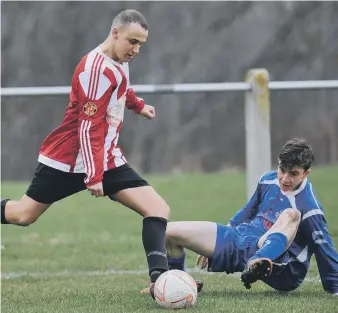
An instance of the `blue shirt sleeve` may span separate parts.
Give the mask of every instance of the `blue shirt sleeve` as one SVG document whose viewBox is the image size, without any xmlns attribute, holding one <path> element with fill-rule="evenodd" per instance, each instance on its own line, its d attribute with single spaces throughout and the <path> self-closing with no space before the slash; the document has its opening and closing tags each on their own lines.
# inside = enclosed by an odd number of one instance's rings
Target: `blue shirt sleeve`
<svg viewBox="0 0 338 313">
<path fill-rule="evenodd" d="M 255 192 L 251 198 L 242 209 L 237 212 L 230 220 L 230 226 L 235 227 L 242 223 L 252 221 L 255 217 L 258 211 L 258 208 L 261 200 L 260 199 L 260 184 L 258 184 L 258 185 Z"/>
<path fill-rule="evenodd" d="M 303 215 L 303 216 L 299 231 L 300 231 L 309 245 L 313 249 L 316 259 L 322 283 L 324 290 L 330 293 L 338 293 L 338 255 L 332 242 L 332 240 L 328 231 L 327 225 L 322 209 L 314 209 Z"/>
</svg>

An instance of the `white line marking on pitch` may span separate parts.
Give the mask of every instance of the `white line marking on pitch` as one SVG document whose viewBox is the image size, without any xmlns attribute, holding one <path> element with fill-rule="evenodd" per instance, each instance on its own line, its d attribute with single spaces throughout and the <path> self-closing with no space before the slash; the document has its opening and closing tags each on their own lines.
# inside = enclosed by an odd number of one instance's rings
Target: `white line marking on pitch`
<svg viewBox="0 0 338 313">
<path fill-rule="evenodd" d="M 42 278 L 55 277 L 83 277 L 98 276 L 121 275 L 145 275 L 149 272 L 146 270 L 117 270 L 112 269 L 105 271 L 84 271 L 72 272 L 68 271 L 54 272 L 17 272 L 1 273 L 1 280 L 9 280 L 24 277 Z M 188 268 L 186 272 L 193 273 L 200 273 L 206 275 L 212 275 L 220 273 L 214 273 L 203 271 L 196 267 L 194 268 Z M 321 282 L 319 278 L 312 277 L 308 277 L 303 281 L 316 284 Z M 229 276 L 238 276 L 239 278 L 240 273 L 236 273 Z"/>
</svg>

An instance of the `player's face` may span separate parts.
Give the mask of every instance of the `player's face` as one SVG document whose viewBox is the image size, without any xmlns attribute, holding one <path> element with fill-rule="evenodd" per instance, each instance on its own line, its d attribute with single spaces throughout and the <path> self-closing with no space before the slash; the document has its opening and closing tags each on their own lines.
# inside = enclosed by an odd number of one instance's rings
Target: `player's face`
<svg viewBox="0 0 338 313">
<path fill-rule="evenodd" d="M 287 170 L 283 168 L 283 167 L 279 165 L 278 170 L 278 177 L 280 188 L 285 192 L 296 190 L 310 172 L 310 168 L 306 171 L 304 171 L 304 169 L 300 167 L 294 167 L 290 170 Z"/>
<path fill-rule="evenodd" d="M 123 27 L 113 29 L 113 36 L 115 40 L 115 50 L 118 57 L 120 61 L 127 62 L 129 61 L 139 54 L 141 46 L 146 42 L 148 35 L 148 31 L 146 30 L 140 25 L 136 23 L 132 23 L 128 25 Z"/>
</svg>

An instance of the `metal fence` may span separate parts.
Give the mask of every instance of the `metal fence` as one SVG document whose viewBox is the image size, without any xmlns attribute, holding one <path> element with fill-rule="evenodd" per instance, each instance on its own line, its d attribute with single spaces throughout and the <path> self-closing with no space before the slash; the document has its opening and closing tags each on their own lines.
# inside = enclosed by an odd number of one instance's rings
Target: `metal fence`
<svg viewBox="0 0 338 313">
<path fill-rule="evenodd" d="M 137 94 L 155 94 L 178 93 L 209 92 L 217 92 L 236 91 L 245 92 L 245 122 L 246 144 L 246 152 L 247 194 L 249 196 L 254 192 L 259 178 L 264 172 L 271 170 L 271 153 L 270 130 L 270 90 L 303 90 L 326 89 L 338 89 L 338 80 L 298 81 L 269 81 L 269 73 L 264 69 L 253 69 L 248 71 L 245 82 L 186 84 L 139 85 L 132 86 Z M 70 87 L 64 86 L 59 87 L 23 87 L 1 88 L 1 97 L 20 96 L 57 95 L 67 95 L 70 91 Z"/>
</svg>

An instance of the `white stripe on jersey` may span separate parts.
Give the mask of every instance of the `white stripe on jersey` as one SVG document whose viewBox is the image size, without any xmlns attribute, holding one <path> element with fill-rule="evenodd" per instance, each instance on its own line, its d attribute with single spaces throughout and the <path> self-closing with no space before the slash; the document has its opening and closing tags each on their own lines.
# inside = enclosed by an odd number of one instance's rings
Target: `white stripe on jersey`
<svg viewBox="0 0 338 313">
<path fill-rule="evenodd" d="M 303 221 L 308 218 L 314 215 L 324 215 L 323 211 L 320 209 L 316 209 L 312 210 L 303 215 L 302 221 Z"/>
<path fill-rule="evenodd" d="M 298 256 L 294 257 L 290 257 L 289 263 L 290 262 L 298 262 L 302 263 L 306 261 L 307 260 L 308 252 L 308 246 L 306 246 L 299 254 Z"/>
<path fill-rule="evenodd" d="M 71 167 L 70 165 L 57 161 L 45 156 L 42 154 L 40 154 L 38 158 L 38 162 L 39 162 L 48 166 L 65 172 L 69 172 Z"/>
<path fill-rule="evenodd" d="M 103 73 L 108 63 L 104 59 L 103 57 L 95 52 L 91 52 L 88 56 L 86 61 L 85 68 L 84 72 L 79 74 L 79 80 L 83 90 L 85 94 L 88 98 L 92 100 L 99 100 L 111 85 L 110 81 Z"/>
<path fill-rule="evenodd" d="M 259 183 L 262 184 L 274 184 L 278 186 L 279 186 L 279 183 L 277 178 L 273 180 L 265 180 Z"/>
<path fill-rule="evenodd" d="M 119 148 L 114 148 L 114 151 L 113 149 L 112 154 L 116 157 L 114 158 L 114 162 L 116 166 L 116 167 L 120 166 L 126 163 L 126 161 L 123 157 L 121 149 L 118 147 Z"/>
<path fill-rule="evenodd" d="M 92 69 L 91 70 L 89 88 L 88 95 L 89 99 L 95 99 L 95 91 L 97 87 L 99 79 L 98 80 L 100 68 L 100 64 L 103 60 L 103 58 L 97 54 L 95 57 Z"/>
<path fill-rule="evenodd" d="M 129 64 L 128 62 L 124 62 L 120 67 L 121 67 L 127 79 L 127 90 L 130 86 L 129 70 Z"/>
<path fill-rule="evenodd" d="M 261 182 L 258 183 L 261 184 L 267 184 L 271 185 L 272 184 L 277 185 L 280 189 L 281 193 L 286 196 L 295 196 L 301 192 L 305 187 L 307 183 L 307 178 L 304 179 L 302 183 L 297 190 L 284 192 L 280 187 L 278 178 L 276 178 L 272 180 L 265 180 Z"/>
<path fill-rule="evenodd" d="M 87 128 L 86 136 L 88 147 L 90 162 L 90 163 L 92 170 L 92 174 L 90 178 L 87 178 L 88 182 L 92 177 L 94 177 L 96 172 L 95 169 L 95 165 L 93 157 L 92 149 L 90 141 L 90 136 L 89 132 L 91 124 L 91 121 L 88 121 L 89 125 Z"/>
<path fill-rule="evenodd" d="M 81 149 L 80 149 L 77 156 L 74 169 L 73 172 L 76 173 L 83 173 L 84 163 L 84 161 L 82 157 L 82 153 Z"/>
<path fill-rule="evenodd" d="M 317 206 L 317 208 L 321 208 L 320 207 L 314 194 L 312 185 L 313 184 L 309 183 L 310 189 L 313 199 L 315 202 Z"/>
<path fill-rule="evenodd" d="M 85 170 L 87 176 L 85 180 L 85 183 L 89 183 L 88 182 L 95 174 L 95 166 L 93 158 L 92 150 L 90 142 L 90 138 L 89 134 L 91 123 L 91 121 L 82 120 L 80 130 L 80 142 L 81 150 L 84 162 Z"/>
<path fill-rule="evenodd" d="M 297 209 L 296 203 L 295 196 L 289 195 L 285 196 L 287 197 L 293 209 Z"/>
<path fill-rule="evenodd" d="M 108 131 L 105 139 L 104 150 L 104 170 L 107 171 L 108 169 L 108 160 L 112 159 L 110 158 L 112 157 L 108 155 L 109 151 L 114 143 L 112 142 L 116 136 L 117 127 L 112 127 L 114 126 L 109 125 Z"/>
<path fill-rule="evenodd" d="M 87 173 L 88 177 L 89 177 L 91 173 L 89 173 L 90 169 L 89 170 L 88 158 L 89 160 L 88 153 L 88 152 L 86 148 L 85 139 L 85 130 L 84 128 L 87 122 L 88 121 L 83 121 L 81 122 L 80 131 L 80 145 L 83 158 L 84 165 L 85 169 L 85 173 Z"/>
<path fill-rule="evenodd" d="M 90 80 L 89 87 L 88 95 L 89 99 L 95 100 L 99 99 L 98 94 L 98 89 L 102 89 L 101 83 L 101 81 L 99 85 L 99 81 L 101 80 L 101 76 L 105 77 L 103 76 L 101 72 L 103 72 L 102 66 L 104 59 L 101 55 L 97 55 L 94 60 L 94 62 L 93 66 L 91 70 Z M 108 88 L 110 84 L 108 79 L 107 79 L 109 84 Z M 104 94 L 102 93 L 101 97 Z"/>
</svg>

